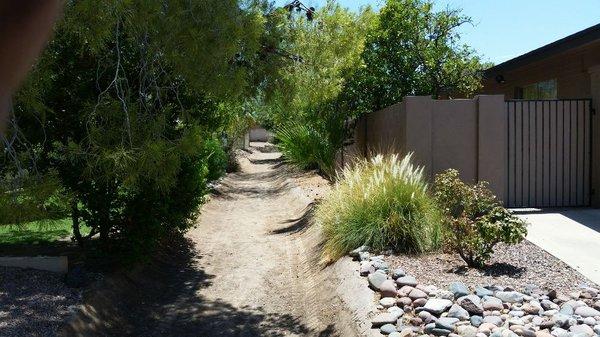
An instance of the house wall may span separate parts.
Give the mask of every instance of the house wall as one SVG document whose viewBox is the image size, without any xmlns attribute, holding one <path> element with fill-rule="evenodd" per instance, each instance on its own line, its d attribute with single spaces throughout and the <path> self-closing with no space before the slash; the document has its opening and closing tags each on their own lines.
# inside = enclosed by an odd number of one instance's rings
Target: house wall
<svg viewBox="0 0 600 337">
<path fill-rule="evenodd" d="M 596 65 L 600 65 L 600 40 L 575 49 L 569 50 L 563 53 L 538 61 L 530 63 L 516 69 L 500 72 L 484 80 L 482 94 L 503 94 L 508 99 L 514 98 L 515 87 L 521 87 L 538 82 L 556 78 L 557 80 L 557 98 L 591 98 L 591 90 L 589 69 Z M 502 84 L 497 83 L 495 76 L 499 74 L 503 75 L 506 82 Z"/>
</svg>

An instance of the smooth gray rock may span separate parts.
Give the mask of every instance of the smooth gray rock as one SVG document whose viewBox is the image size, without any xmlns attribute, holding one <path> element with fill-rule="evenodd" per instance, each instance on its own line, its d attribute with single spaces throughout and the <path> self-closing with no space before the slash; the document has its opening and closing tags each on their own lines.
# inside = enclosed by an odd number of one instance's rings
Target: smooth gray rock
<svg viewBox="0 0 600 337">
<path fill-rule="evenodd" d="M 474 315 L 475 316 L 471 316 L 470 321 L 471 325 L 476 326 L 474 327 L 479 327 L 483 322 L 483 318 L 482 316 Z"/>
<path fill-rule="evenodd" d="M 384 325 L 387 324 L 395 324 L 398 319 L 400 316 L 395 313 L 391 313 L 387 312 L 389 313 L 381 313 L 375 316 L 371 321 L 372 327 L 375 328 L 379 328 Z"/>
<path fill-rule="evenodd" d="M 550 310 L 559 309 L 559 306 L 550 300 L 545 299 L 543 300 L 542 300 L 540 304 L 544 310 Z"/>
<path fill-rule="evenodd" d="M 384 308 L 388 308 L 392 307 L 396 305 L 396 299 L 393 297 L 383 297 L 379 302 Z"/>
<path fill-rule="evenodd" d="M 398 294 L 397 293 L 396 285 L 394 281 L 390 279 L 386 280 L 381 284 L 378 291 L 380 292 L 382 297 L 394 297 Z"/>
<path fill-rule="evenodd" d="M 455 299 L 456 298 L 462 297 L 470 294 L 469 290 L 466 285 L 460 282 L 454 282 L 450 284 L 449 289 L 454 295 Z"/>
<path fill-rule="evenodd" d="M 376 270 L 381 270 L 386 272 L 389 270 L 389 266 L 387 263 L 387 262 L 379 260 L 373 260 L 375 261 L 371 261 L 371 262 L 373 266 Z"/>
<path fill-rule="evenodd" d="M 459 305 L 457 304 L 453 304 L 451 308 L 449 309 L 448 313 L 448 317 L 456 318 L 460 320 L 467 320 L 471 317 L 470 316 L 469 312 Z"/>
<path fill-rule="evenodd" d="M 393 270 L 392 274 L 392 278 L 395 280 L 400 277 L 402 277 L 406 276 L 406 272 L 402 269 L 401 268 L 397 268 Z"/>
<path fill-rule="evenodd" d="M 597 324 L 596 319 L 593 317 L 585 317 L 587 318 L 583 319 L 583 323 L 593 327 L 594 326 Z"/>
<path fill-rule="evenodd" d="M 368 282 L 370 287 L 374 290 L 379 291 L 381 287 L 382 284 L 387 280 L 387 276 L 385 273 L 375 272 L 376 273 L 369 274 L 368 277 Z"/>
<path fill-rule="evenodd" d="M 503 321 L 501 317 L 499 316 L 487 316 L 483 318 L 483 323 L 488 323 L 493 324 L 499 327 L 503 325 Z"/>
<path fill-rule="evenodd" d="M 575 314 L 585 318 L 587 317 L 591 317 L 600 316 L 600 311 L 597 310 L 591 307 L 585 306 L 581 306 L 576 308 L 574 312 Z"/>
<path fill-rule="evenodd" d="M 455 325 L 459 320 L 458 318 L 446 317 L 442 317 L 438 319 L 437 319 L 435 323 L 436 328 L 444 329 L 448 330 L 453 331 L 455 327 Z"/>
<path fill-rule="evenodd" d="M 485 310 L 501 310 L 504 308 L 502 300 L 496 297 L 491 296 L 487 296 L 483 298 L 483 303 L 482 305 Z"/>
<path fill-rule="evenodd" d="M 419 289 L 415 288 L 413 289 L 412 289 L 408 295 L 408 297 L 412 299 L 413 301 L 417 299 L 423 298 L 427 298 L 429 296 L 425 292 Z"/>
<path fill-rule="evenodd" d="M 424 322 L 427 324 L 428 324 L 436 320 L 436 318 L 430 313 L 426 311 L 422 311 L 418 313 L 418 317 Z"/>
<path fill-rule="evenodd" d="M 569 337 L 572 335 L 566 330 L 561 328 L 557 328 L 553 330 L 552 330 L 551 334 L 556 337 Z"/>
<path fill-rule="evenodd" d="M 587 336 L 591 337 L 595 335 L 594 331 L 593 330 L 590 326 L 583 324 L 581 325 L 574 325 L 569 328 L 569 331 L 574 334 L 584 334 Z"/>
<path fill-rule="evenodd" d="M 453 332 L 451 330 L 436 328 L 435 328 L 431 330 L 431 334 L 435 336 L 448 336 L 448 335 Z"/>
<path fill-rule="evenodd" d="M 499 298 L 501 301 L 511 303 L 518 303 L 523 302 L 524 298 L 524 295 L 518 292 L 514 291 L 499 291 L 495 293 L 495 297 Z"/>
<path fill-rule="evenodd" d="M 475 291 L 475 294 L 480 297 L 491 296 L 493 296 L 493 291 L 483 287 L 477 287 Z"/>
<path fill-rule="evenodd" d="M 453 302 L 449 300 L 433 298 L 428 300 L 423 308 L 423 310 L 427 311 L 434 314 L 438 315 L 445 311 L 452 306 Z"/>
<path fill-rule="evenodd" d="M 397 332 L 397 328 L 396 328 L 395 324 L 393 324 L 387 323 L 389 324 L 384 324 L 384 325 L 380 327 L 380 332 L 385 335 L 388 335 L 394 332 Z"/>
<path fill-rule="evenodd" d="M 513 310 L 508 312 L 509 315 L 515 317 L 523 317 L 525 314 L 525 312 L 520 310 Z"/>
<path fill-rule="evenodd" d="M 416 279 L 412 276 L 404 276 L 396 279 L 396 284 L 397 282 L 398 286 L 403 286 L 407 285 L 413 287 L 414 287 L 418 284 L 417 283 Z"/>
<path fill-rule="evenodd" d="M 564 304 L 563 304 L 559 311 L 560 313 L 565 315 L 569 315 L 569 316 L 574 314 L 574 310 L 573 306 L 567 303 L 566 303 Z"/>
<path fill-rule="evenodd" d="M 600 335 L 600 324 L 596 325 L 593 328 L 594 332 L 599 335 Z"/>
</svg>

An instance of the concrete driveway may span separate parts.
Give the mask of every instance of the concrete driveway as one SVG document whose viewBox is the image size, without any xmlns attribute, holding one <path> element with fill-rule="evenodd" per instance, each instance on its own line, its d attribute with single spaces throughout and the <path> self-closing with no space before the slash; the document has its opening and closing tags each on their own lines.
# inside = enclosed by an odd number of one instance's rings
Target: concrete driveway
<svg viewBox="0 0 600 337">
<path fill-rule="evenodd" d="M 517 213 L 518 216 L 530 223 L 527 239 L 563 261 L 600 286 L 600 209 L 581 208 L 581 209 L 546 210 L 524 213 Z"/>
</svg>

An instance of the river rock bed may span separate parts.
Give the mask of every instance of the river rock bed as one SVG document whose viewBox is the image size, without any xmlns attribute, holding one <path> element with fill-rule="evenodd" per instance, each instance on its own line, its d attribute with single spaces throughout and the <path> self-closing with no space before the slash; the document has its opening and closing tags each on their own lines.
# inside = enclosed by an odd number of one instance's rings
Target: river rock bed
<svg viewBox="0 0 600 337">
<path fill-rule="evenodd" d="M 543 288 L 533 284 L 528 284 L 519 289 L 493 284 L 484 284 L 469 286 L 462 282 L 449 282 L 447 286 L 440 286 L 422 283 L 401 268 L 391 269 L 382 255 L 374 256 L 368 252 L 368 247 L 362 247 L 349 254 L 360 262 L 360 274 L 368 280 L 369 286 L 381 296 L 377 312 L 371 319 L 372 328 L 377 329 L 383 334 L 392 337 L 437 336 L 462 337 L 585 337 L 600 336 L 600 290 L 587 284 L 573 285 L 569 293 L 562 293 L 550 288 Z"/>
</svg>

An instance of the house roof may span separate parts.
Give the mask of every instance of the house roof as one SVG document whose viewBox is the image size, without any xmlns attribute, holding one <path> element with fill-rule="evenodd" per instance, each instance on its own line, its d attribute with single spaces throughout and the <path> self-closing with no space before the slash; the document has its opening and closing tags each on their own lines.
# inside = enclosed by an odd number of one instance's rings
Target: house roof
<svg viewBox="0 0 600 337">
<path fill-rule="evenodd" d="M 600 41 L 600 23 L 591 27 L 551 43 L 510 60 L 504 62 L 486 70 L 484 74 L 488 75 L 498 74 L 498 73 L 515 69 L 533 62 L 547 58 L 566 51 L 572 49 L 588 44 L 597 40 Z"/>
</svg>

